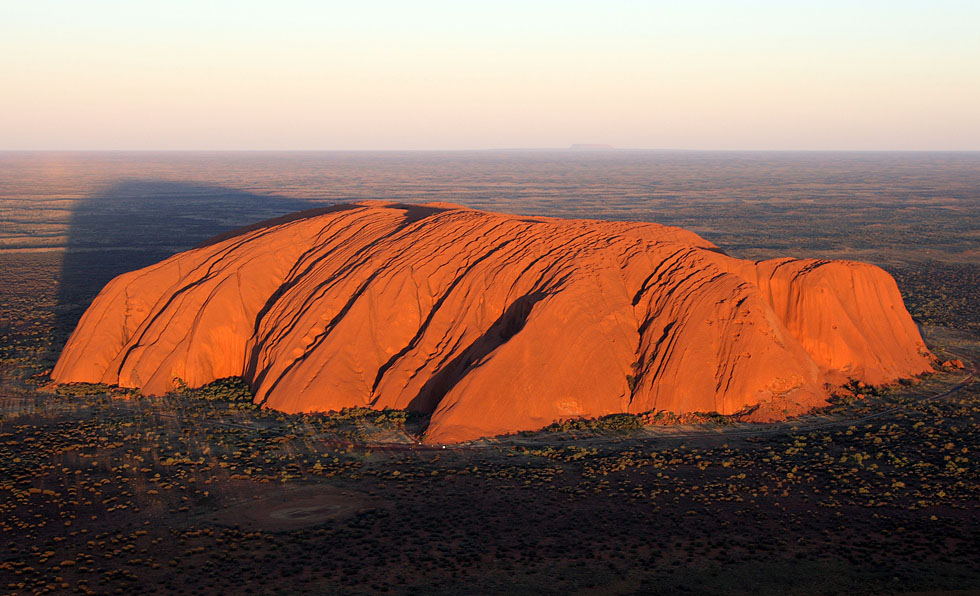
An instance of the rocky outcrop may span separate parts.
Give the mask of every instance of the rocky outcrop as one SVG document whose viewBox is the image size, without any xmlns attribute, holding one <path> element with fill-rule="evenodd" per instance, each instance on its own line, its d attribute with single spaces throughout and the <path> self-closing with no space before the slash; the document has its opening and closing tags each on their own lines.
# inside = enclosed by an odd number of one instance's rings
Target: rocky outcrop
<svg viewBox="0 0 980 596">
<path fill-rule="evenodd" d="M 263 406 L 289 412 L 331 411 L 351 406 L 407 408 L 432 413 L 427 441 L 451 442 L 539 427 L 561 419 L 653 410 L 735 412 L 778 403 L 799 408 L 822 404 L 830 386 L 854 379 L 875 385 L 930 371 L 932 361 L 890 275 L 875 266 L 855 262 L 787 259 L 753 262 L 731 258 L 692 232 L 659 224 L 523 217 L 476 211 L 449 204 L 404 205 L 370 202 L 310 211 L 254 226 L 112 280 L 88 309 L 67 344 L 52 375 L 57 382 L 103 382 L 163 394 L 178 380 L 194 387 L 227 376 L 243 376 Z"/>
</svg>

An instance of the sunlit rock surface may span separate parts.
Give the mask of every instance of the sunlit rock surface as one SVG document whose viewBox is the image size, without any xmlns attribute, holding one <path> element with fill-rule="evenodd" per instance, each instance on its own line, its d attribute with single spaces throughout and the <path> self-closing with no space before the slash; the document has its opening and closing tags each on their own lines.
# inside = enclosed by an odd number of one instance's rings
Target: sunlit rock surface
<svg viewBox="0 0 980 596">
<path fill-rule="evenodd" d="M 164 394 L 180 382 L 193 387 L 227 376 L 244 376 L 263 406 L 289 412 L 324 412 L 354 406 L 406 408 L 432 413 L 427 442 L 452 442 L 540 427 L 561 419 L 655 410 L 732 413 L 755 409 L 757 418 L 773 418 L 823 403 L 831 386 L 853 379 L 878 385 L 931 370 L 932 360 L 890 276 L 875 266 L 855 262 L 785 259 L 752 262 L 732 258 L 692 232 L 656 224 L 524 217 L 476 211 L 450 204 L 407 205 L 370 202 L 314 210 L 260 224 L 110 281 L 84 315 L 51 374 L 57 382 L 103 382 Z"/>
</svg>

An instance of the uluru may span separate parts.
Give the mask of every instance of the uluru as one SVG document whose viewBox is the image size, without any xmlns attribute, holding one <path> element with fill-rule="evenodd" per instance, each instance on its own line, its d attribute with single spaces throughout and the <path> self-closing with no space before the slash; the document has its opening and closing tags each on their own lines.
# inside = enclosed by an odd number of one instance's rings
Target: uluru
<svg viewBox="0 0 980 596">
<path fill-rule="evenodd" d="M 402 204 L 371 201 L 310 210 L 245 228 L 110 281 L 83 315 L 51 375 L 55 381 L 118 384 L 152 394 L 167 393 L 178 384 L 196 387 L 224 377 L 243 377 L 261 406 L 290 413 L 335 411 L 352 406 L 407 409 L 431 414 L 426 442 L 450 443 L 538 428 L 560 420 L 628 412 L 780 412 L 824 403 L 831 389 L 853 380 L 876 386 L 931 371 L 933 360 L 904 305 L 895 281 L 879 267 L 858 262 L 787 258 L 754 262 L 733 258 L 693 232 L 652 223 L 527 217 L 479 211 L 448 203 Z"/>
</svg>

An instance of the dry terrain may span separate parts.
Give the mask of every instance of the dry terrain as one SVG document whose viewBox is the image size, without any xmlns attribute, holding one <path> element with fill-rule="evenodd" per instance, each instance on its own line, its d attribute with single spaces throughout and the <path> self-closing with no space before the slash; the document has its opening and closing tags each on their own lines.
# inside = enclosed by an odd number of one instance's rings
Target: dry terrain
<svg viewBox="0 0 980 596">
<path fill-rule="evenodd" d="M 704 179 L 678 172 L 672 185 L 617 187 L 630 173 L 614 163 L 590 169 L 581 164 L 548 178 L 545 166 L 516 173 L 506 183 L 529 194 L 514 195 L 512 212 L 611 217 L 619 204 L 625 219 L 648 219 L 690 227 L 738 257 L 765 258 L 781 255 L 864 258 L 891 271 L 930 348 L 943 359 L 965 364 L 891 388 L 852 386 L 823 409 L 778 425 L 754 424 L 723 416 L 626 416 L 556 425 L 547 429 L 450 447 L 416 444 L 428 420 L 403 412 L 350 410 L 326 416 L 289 415 L 251 408 L 235 381 L 153 398 L 100 386 L 51 387 L 47 375 L 82 311 L 109 277 L 194 245 L 214 233 L 323 200 L 417 196 L 503 210 L 507 202 L 463 164 L 447 172 L 405 156 L 401 168 L 430 172 L 411 185 L 365 176 L 364 157 L 347 157 L 328 196 L 304 193 L 317 171 L 293 165 L 291 180 L 248 178 L 249 192 L 217 193 L 213 187 L 129 182 L 78 195 L 71 177 L 49 174 L 39 195 L 15 188 L 18 176 L 0 176 L 4 227 L 0 278 L 0 593 L 469 594 L 972 594 L 980 590 L 976 553 L 980 551 L 980 321 L 976 243 L 980 230 L 975 156 L 922 158 L 949 183 L 939 191 L 905 169 L 872 160 L 838 171 L 831 157 L 815 165 L 801 157 L 774 161 L 769 179 L 740 170 L 738 155 L 720 160 Z M 108 156 L 99 169 L 113 179 L 147 171 Z M 0 161 L 9 174 L 14 160 L 24 181 L 43 172 L 35 161 L 15 156 Z M 196 174 L 160 157 L 154 179 Z M 561 203 L 563 176 L 589 200 Z M 293 198 L 272 208 L 261 200 L 272 187 Z M 615 199 L 631 192 L 650 198 L 643 208 Z M 891 183 L 892 201 L 870 190 Z M 134 215 L 142 206 L 158 207 L 144 220 Z M 666 159 L 664 173 L 689 167 Z M 215 170 L 235 173 L 234 164 L 219 162 Z M 795 192 L 780 205 L 776 194 Z"/>
</svg>

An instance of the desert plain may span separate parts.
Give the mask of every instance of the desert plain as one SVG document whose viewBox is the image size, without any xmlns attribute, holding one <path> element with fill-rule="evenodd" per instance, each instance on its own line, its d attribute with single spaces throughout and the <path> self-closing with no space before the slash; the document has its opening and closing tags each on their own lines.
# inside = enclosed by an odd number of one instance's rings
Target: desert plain
<svg viewBox="0 0 980 596">
<path fill-rule="evenodd" d="M 3 154 L 0 289 L 0 542 L 0 589 L 7 593 L 148 593 L 483 594 L 544 593 L 967 594 L 980 588 L 975 554 L 980 550 L 980 388 L 975 377 L 980 356 L 980 185 L 977 154 L 876 155 L 658 154 L 555 155 L 502 153 L 489 155 L 103 156 Z M 71 331 L 102 286 L 118 274 L 146 266 L 236 227 L 309 207 L 366 199 L 418 203 L 440 200 L 522 215 L 656 222 L 690 229 L 739 259 L 840 258 L 871 262 L 892 275 L 924 341 L 938 359 L 936 372 L 881 386 L 854 383 L 837 389 L 828 405 L 770 424 L 710 412 L 622 414 L 572 420 L 507 435 L 449 444 L 419 442 L 431 420 L 415 411 L 350 408 L 327 414 L 291 414 L 253 407 L 248 387 L 234 379 L 150 395 L 102 384 L 52 385 L 50 374 Z"/>
</svg>

